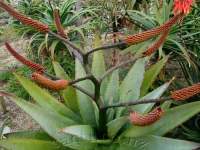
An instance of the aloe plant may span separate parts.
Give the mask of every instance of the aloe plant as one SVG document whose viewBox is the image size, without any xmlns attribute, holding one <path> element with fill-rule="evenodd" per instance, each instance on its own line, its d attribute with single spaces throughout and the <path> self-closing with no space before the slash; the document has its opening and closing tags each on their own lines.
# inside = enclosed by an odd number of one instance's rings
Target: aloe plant
<svg viewBox="0 0 200 150">
<path fill-rule="evenodd" d="M 162 149 L 171 150 L 189 150 L 198 148 L 200 146 L 198 143 L 162 137 L 167 133 L 187 120 L 196 114 L 200 112 L 200 102 L 198 101 L 181 105 L 177 107 L 170 107 L 169 102 L 184 100 L 200 92 L 199 84 L 176 91 L 171 92 L 170 97 L 161 97 L 168 88 L 174 79 L 151 91 L 150 87 L 169 58 L 168 56 L 164 57 L 155 64 L 147 68 L 146 66 L 152 53 L 157 50 L 157 43 L 152 52 L 149 54 L 144 53 L 136 56 L 107 70 L 103 49 L 107 50 L 117 45 L 102 46 L 102 42 L 98 35 L 95 36 L 92 50 L 85 52 L 69 40 L 52 31 L 48 26 L 40 22 L 31 19 L 18 13 L 4 2 L 0 1 L 0 7 L 7 11 L 14 17 L 26 25 L 31 26 L 45 33 L 49 33 L 69 46 L 71 51 L 75 57 L 75 79 L 70 78 L 62 67 L 59 62 L 53 61 L 53 65 L 56 76 L 47 73 L 46 68 L 27 59 L 20 55 L 6 42 L 6 47 L 11 54 L 22 63 L 35 72 L 32 75 L 32 81 L 28 78 L 15 73 L 15 77 L 28 93 L 33 98 L 34 102 L 29 102 L 12 94 L 1 91 L 0 96 L 5 96 L 11 99 L 35 120 L 40 124 L 42 130 L 36 131 L 17 132 L 4 135 L 4 139 L 0 140 L 0 147 L 12 150 L 30 150 L 34 149 L 61 150 L 68 150 L 72 149 L 79 150 L 101 150 L 105 149 L 114 150 L 131 149 L 140 150 L 158 150 Z M 139 34 L 129 36 L 116 45 L 125 44 L 127 40 L 129 45 L 136 41 L 140 42 L 169 30 L 171 26 L 182 13 L 170 20 L 161 26 Z M 121 67 L 134 62 L 127 74 L 122 80 L 119 76 L 119 71 Z M 59 93 L 64 101 L 60 101 L 49 92 L 52 90 Z M 92 63 L 90 60 L 90 55 L 92 55 Z"/>
</svg>

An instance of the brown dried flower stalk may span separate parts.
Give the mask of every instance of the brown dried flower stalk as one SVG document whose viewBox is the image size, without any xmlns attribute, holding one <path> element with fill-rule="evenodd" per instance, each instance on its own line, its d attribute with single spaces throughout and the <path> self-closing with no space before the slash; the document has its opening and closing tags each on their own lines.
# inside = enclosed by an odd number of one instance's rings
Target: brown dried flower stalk
<svg viewBox="0 0 200 150">
<path fill-rule="evenodd" d="M 4 9 L 6 11 L 12 16 L 16 19 L 20 21 L 21 22 L 26 25 L 31 26 L 41 32 L 43 32 L 47 33 L 49 30 L 49 29 L 48 25 L 42 23 L 36 20 L 34 20 L 18 12 L 13 8 L 9 5 L 5 3 L 1 0 L 0 3 L 0 8 Z"/>
<path fill-rule="evenodd" d="M 176 23 L 183 17 L 183 14 L 177 14 L 164 24 L 163 25 L 144 32 L 133 35 L 131 35 L 127 36 L 124 40 L 124 42 L 131 45 L 132 44 L 134 44 L 145 41 L 157 35 L 159 35 L 159 34 L 167 31 Z"/>
<path fill-rule="evenodd" d="M 133 125 L 144 126 L 153 124 L 155 122 L 160 119 L 164 112 L 163 111 L 160 107 L 155 108 L 154 110 L 147 114 L 143 115 L 136 112 L 134 112 L 130 113 L 130 117 L 129 117 L 131 122 Z"/>
<path fill-rule="evenodd" d="M 66 38 L 67 38 L 67 36 L 64 31 L 64 29 L 61 23 L 59 12 L 59 10 L 58 9 L 54 9 L 53 16 L 54 14 L 54 20 L 57 30 L 58 34 L 63 37 Z"/>
<path fill-rule="evenodd" d="M 155 43 L 146 50 L 143 54 L 145 56 L 149 56 L 157 50 L 158 50 L 161 45 L 165 42 L 165 40 L 167 37 L 169 33 L 169 30 L 168 30 L 166 31 L 165 31 Z"/>
<path fill-rule="evenodd" d="M 36 72 L 35 71 L 32 75 L 32 80 L 34 80 L 34 81 L 42 86 L 47 88 L 53 90 L 57 91 L 62 90 L 66 88 L 67 88 L 68 84 L 69 84 L 68 80 L 56 80 L 56 81 L 48 79 L 48 78 Z"/>
<path fill-rule="evenodd" d="M 195 95 L 200 93 L 200 83 L 196 83 L 198 84 L 195 84 L 191 86 L 175 91 L 172 91 L 171 94 L 171 98 L 175 100 L 185 100 Z"/>
<path fill-rule="evenodd" d="M 9 43 L 6 42 L 5 45 L 8 51 L 19 61 L 23 64 L 27 66 L 33 70 L 37 71 L 39 73 L 44 73 L 44 69 L 45 71 L 44 67 L 39 64 L 37 64 L 25 58 L 16 52 L 9 44 Z"/>
</svg>

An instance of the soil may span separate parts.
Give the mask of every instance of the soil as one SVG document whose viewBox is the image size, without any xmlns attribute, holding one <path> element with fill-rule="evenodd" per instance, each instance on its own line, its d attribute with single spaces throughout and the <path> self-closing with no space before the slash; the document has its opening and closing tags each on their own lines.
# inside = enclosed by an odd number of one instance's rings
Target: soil
<svg viewBox="0 0 200 150">
<path fill-rule="evenodd" d="M 7 111 L 6 115 L 1 113 L 0 120 L 0 124 L 2 124 L 6 119 L 6 126 L 10 128 L 11 130 L 11 132 L 21 131 L 28 130 L 32 130 L 39 129 L 40 127 L 33 119 L 20 108 L 14 103 L 10 100 L 5 98 L 5 103 Z"/>
</svg>

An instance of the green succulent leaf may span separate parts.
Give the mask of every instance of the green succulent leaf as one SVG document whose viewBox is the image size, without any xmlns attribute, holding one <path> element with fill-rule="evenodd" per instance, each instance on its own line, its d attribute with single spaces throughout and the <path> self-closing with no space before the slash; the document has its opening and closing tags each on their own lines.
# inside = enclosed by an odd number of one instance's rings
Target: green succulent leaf
<svg viewBox="0 0 200 150">
<path fill-rule="evenodd" d="M 144 75 L 144 79 L 141 87 L 141 96 L 143 96 L 147 93 L 149 89 L 152 85 L 153 83 L 156 79 L 158 75 L 165 65 L 169 57 L 164 57 L 163 59 L 159 61 L 148 69 L 145 73 Z"/>
<path fill-rule="evenodd" d="M 77 137 L 85 140 L 90 140 L 88 141 L 93 140 L 95 140 L 96 139 L 93 128 L 91 126 L 87 125 L 72 125 L 74 126 L 69 126 L 65 128 L 61 129 L 61 131 L 65 133 L 70 134 Z"/>
<path fill-rule="evenodd" d="M 146 135 L 163 135 L 167 133 L 176 127 L 180 125 L 196 114 L 200 112 L 200 102 L 194 102 L 190 103 L 175 107 L 167 110 L 161 118 L 160 120 L 151 125 L 143 127 L 139 126 L 132 126 L 125 131 L 122 136 L 129 137 L 138 137 Z"/>
<path fill-rule="evenodd" d="M 35 104 L 33 104 L 17 97 L 11 97 L 13 101 L 27 113 L 35 120 L 39 123 L 42 128 L 51 136 L 59 142 L 61 142 L 65 140 L 67 141 L 68 135 L 64 134 L 60 132 L 60 129 L 65 127 L 67 126 L 74 125 L 75 123 L 74 121 L 55 112 L 46 110 L 46 109 L 40 107 Z"/>
<path fill-rule="evenodd" d="M 140 94 L 140 88 L 142 84 L 143 79 L 145 70 L 145 59 L 139 59 L 133 66 L 130 70 L 127 75 L 123 81 L 120 86 L 120 102 L 127 101 L 139 98 Z"/>
<path fill-rule="evenodd" d="M 79 116 L 72 111 L 68 108 L 66 107 L 56 99 L 52 96 L 45 90 L 41 88 L 37 85 L 24 77 L 19 75 L 15 74 L 16 78 L 18 79 L 21 84 L 26 90 L 34 99 L 41 107 L 45 109 L 50 111 L 51 112 L 56 112 L 62 115 L 70 118 L 77 121 L 78 122 L 80 122 L 80 120 Z"/>
<path fill-rule="evenodd" d="M 93 53 L 92 69 L 92 73 L 93 73 L 95 77 L 99 78 L 100 77 L 104 74 L 106 69 L 105 68 L 104 54 L 103 51 L 98 51 Z M 99 35 L 96 35 L 95 37 L 94 44 L 94 48 L 99 47 L 102 45 L 101 39 L 100 39 Z"/>
<path fill-rule="evenodd" d="M 148 29 L 154 28 L 156 25 L 155 20 L 151 17 L 142 12 L 134 10 L 128 10 L 127 12 L 132 21 L 133 21 L 137 24 L 141 25 L 143 28 Z"/>
<path fill-rule="evenodd" d="M 151 92 L 149 93 L 145 96 L 141 98 L 141 100 L 148 99 L 156 99 L 161 97 L 162 95 L 168 88 L 171 83 L 171 82 L 172 81 L 168 82 L 157 88 Z M 154 103 L 150 103 L 152 104 L 144 104 L 133 106 L 132 110 L 133 108 L 133 110 L 138 112 L 143 113 L 150 111 L 154 105 Z"/>
<path fill-rule="evenodd" d="M 156 136 L 144 136 L 146 137 L 132 138 L 124 138 L 119 141 L 119 145 L 117 149 L 116 150 L 152 150 L 192 150 L 198 148 L 200 145 L 200 144 L 192 142 L 181 140 L 179 140 L 167 138 Z"/>
<path fill-rule="evenodd" d="M 57 40 L 56 40 L 52 42 L 49 48 L 51 55 L 52 60 L 54 60 L 54 59 L 55 55 L 54 57 L 56 46 L 58 45 L 59 41 Z"/>
<path fill-rule="evenodd" d="M 54 112 L 51 112 L 44 109 L 36 105 L 21 99 L 17 97 L 11 97 L 13 101 L 27 113 L 35 120 L 38 122 L 45 132 L 46 132 L 58 142 L 62 144 L 67 147 L 69 147 L 73 149 L 77 149 L 90 150 L 95 144 L 89 142 L 72 135 L 65 133 L 61 132 L 61 128 L 62 129 L 68 126 L 75 125 L 76 123 L 72 120 L 68 119 L 68 118 Z"/>
<path fill-rule="evenodd" d="M 80 112 L 80 113 L 85 124 L 86 124 L 90 125 L 94 127 L 97 126 L 96 114 L 97 114 L 95 107 L 96 108 L 95 104 L 92 99 L 85 94 L 77 90 L 77 95 L 78 101 Z M 86 90 L 92 93 L 93 95 L 94 91 L 94 87 L 91 81 L 85 80 L 86 81 L 82 81 L 78 83 L 77 84 L 77 85 Z M 85 71 L 81 64 L 77 59 L 76 61 L 76 79 L 83 77 L 87 76 L 86 75 Z"/>
<path fill-rule="evenodd" d="M 48 135 L 45 131 L 39 130 L 35 130 L 37 131 L 24 131 L 9 133 L 4 135 L 5 137 L 11 139 L 11 138 L 14 139 L 21 139 L 19 138 L 26 139 L 32 139 L 41 140 L 45 140 L 50 141 L 54 139 Z"/>
<path fill-rule="evenodd" d="M 118 118 L 112 121 L 107 124 L 108 131 L 108 135 L 110 138 L 114 138 L 115 136 L 119 131 L 128 121 L 128 117 L 122 117 Z"/>
<path fill-rule="evenodd" d="M 136 61 L 136 62 L 130 70 L 123 81 L 122 82 L 120 86 L 120 102 L 124 102 L 138 99 L 140 95 L 140 89 L 143 81 L 145 70 L 145 58 L 144 58 Z M 123 108 L 119 108 L 117 114 L 117 116 L 120 116 L 122 112 Z"/>
<path fill-rule="evenodd" d="M 119 71 L 117 70 L 112 73 L 107 85 L 104 96 L 104 104 L 106 105 L 111 104 L 115 102 L 118 102 L 119 98 Z"/>
<path fill-rule="evenodd" d="M 0 141 L 0 146 L 6 149 L 11 150 L 71 150 L 68 148 L 64 147 L 58 143 L 50 141 L 39 140 L 33 139 L 25 139 L 27 138 L 21 139 L 22 138 L 18 139 L 17 138 L 15 139 L 9 139 Z"/>
<path fill-rule="evenodd" d="M 61 93 L 64 99 L 65 103 L 69 108 L 75 112 L 79 112 L 78 102 L 77 99 L 76 90 L 72 87 L 68 87 L 68 88 L 62 91 Z M 70 80 L 69 76 L 66 73 L 59 63 L 54 61 L 53 63 L 55 74 L 56 72 L 56 76 L 61 78 L 64 79 Z"/>
</svg>

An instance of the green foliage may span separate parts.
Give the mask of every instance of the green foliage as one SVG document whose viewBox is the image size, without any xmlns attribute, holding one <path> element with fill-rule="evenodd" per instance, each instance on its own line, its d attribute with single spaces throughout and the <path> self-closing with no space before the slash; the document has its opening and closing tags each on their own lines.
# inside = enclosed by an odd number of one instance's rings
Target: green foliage
<svg viewBox="0 0 200 150">
<path fill-rule="evenodd" d="M 5 83 L 5 87 L 4 88 L 9 92 L 16 94 L 16 95 L 25 99 L 28 100 L 30 99 L 30 97 L 26 90 L 20 85 L 18 81 L 17 82 L 12 72 L 8 71 L 5 72 L 1 72 L 0 75 L 0 81 Z M 27 76 L 28 75 L 29 77 L 30 73 L 30 70 L 28 68 L 24 67 L 21 67 L 15 70 L 15 71 L 19 73 Z"/>
</svg>

